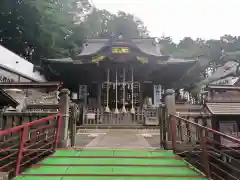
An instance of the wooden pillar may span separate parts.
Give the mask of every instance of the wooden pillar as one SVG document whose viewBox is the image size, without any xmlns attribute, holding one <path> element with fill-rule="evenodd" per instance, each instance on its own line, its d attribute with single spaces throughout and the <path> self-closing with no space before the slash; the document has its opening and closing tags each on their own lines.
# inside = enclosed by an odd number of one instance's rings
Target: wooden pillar
<svg viewBox="0 0 240 180">
<path fill-rule="evenodd" d="M 60 127 L 59 142 L 59 147 L 62 148 L 68 147 L 70 144 L 69 136 L 68 135 L 69 117 L 69 109 L 70 101 L 69 97 L 70 91 L 67 89 L 62 89 L 60 92 L 59 97 L 60 95 L 60 111 L 62 115 L 61 128 Z"/>
<path fill-rule="evenodd" d="M 79 118 L 78 114 L 79 116 L 78 112 L 79 114 L 78 109 L 78 105 L 74 103 L 75 104 L 71 104 L 71 116 L 69 120 L 69 124 L 70 136 L 71 134 L 70 139 L 72 148 L 74 146 L 75 146 L 76 139 L 76 135 L 77 131 L 76 133 L 77 119 Z"/>
<path fill-rule="evenodd" d="M 4 123 L 3 120 L 4 122 L 3 115 L 4 111 L 4 107 L 0 107 L 0 130 L 3 130 L 4 128 Z M 4 140 L 3 139 L 3 137 L 1 134 L 0 136 L 0 141 Z M 0 177 L 1 177 L 1 176 L 0 175 Z"/>
<path fill-rule="evenodd" d="M 139 100 L 140 104 L 140 108 L 142 109 L 143 108 L 144 100 L 144 81 L 140 81 L 140 102 Z"/>
<path fill-rule="evenodd" d="M 103 83 L 99 82 L 97 84 L 97 105 L 100 110 L 101 108 L 101 97 L 102 90 L 101 86 L 102 88 L 102 84 Z"/>
</svg>

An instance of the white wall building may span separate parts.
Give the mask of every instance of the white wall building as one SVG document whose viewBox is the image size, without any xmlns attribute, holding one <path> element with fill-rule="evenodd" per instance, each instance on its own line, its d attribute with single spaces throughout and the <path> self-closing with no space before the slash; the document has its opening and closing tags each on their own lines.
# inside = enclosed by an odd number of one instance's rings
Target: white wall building
<svg viewBox="0 0 240 180">
<path fill-rule="evenodd" d="M 30 81 L 39 82 L 45 82 L 46 80 L 44 76 L 40 75 L 41 74 L 37 71 L 34 71 L 34 65 L 26 60 L 22 58 L 16 54 L 12 52 L 0 45 L 0 82 L 32 82 Z"/>
</svg>

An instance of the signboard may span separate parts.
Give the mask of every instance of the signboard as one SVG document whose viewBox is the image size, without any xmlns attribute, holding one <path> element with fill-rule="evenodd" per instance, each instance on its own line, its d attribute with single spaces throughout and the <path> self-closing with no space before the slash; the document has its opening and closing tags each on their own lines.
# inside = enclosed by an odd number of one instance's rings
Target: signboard
<svg viewBox="0 0 240 180">
<path fill-rule="evenodd" d="M 112 47 L 112 53 L 115 54 L 126 54 L 130 52 L 129 48 L 127 47 Z"/>
<path fill-rule="evenodd" d="M 87 86 L 85 85 L 79 85 L 79 100 L 81 100 L 86 103 L 87 103 Z"/>
<path fill-rule="evenodd" d="M 32 81 L 19 75 L 9 71 L 2 69 L 0 69 L 0 82 L 3 83 L 19 82 L 30 82 Z"/>
<path fill-rule="evenodd" d="M 220 122 L 219 124 L 220 132 L 224 132 L 222 133 L 232 136 L 236 138 L 240 138 L 240 133 L 238 129 L 238 125 L 236 121 L 229 121 L 227 122 Z M 221 144 L 226 147 L 240 147 L 240 145 L 238 143 L 234 143 L 234 142 L 225 138 L 221 137 Z"/>
<path fill-rule="evenodd" d="M 20 78 L 20 82 L 31 82 L 31 80 L 21 77 Z"/>
<path fill-rule="evenodd" d="M 95 56 L 92 58 L 92 62 L 96 63 L 100 61 L 104 60 L 105 56 Z"/>
<path fill-rule="evenodd" d="M 160 85 L 154 85 L 154 105 L 157 106 L 163 103 L 161 101 L 162 95 L 162 86 Z"/>
<path fill-rule="evenodd" d="M 0 82 L 4 83 L 17 82 L 18 82 L 18 80 L 19 76 L 17 74 L 7 71 L 3 69 L 0 69 Z"/>
<path fill-rule="evenodd" d="M 138 56 L 136 57 L 138 61 L 139 61 L 143 64 L 148 63 L 148 58 L 144 57 L 140 57 Z"/>
<path fill-rule="evenodd" d="M 239 77 L 229 77 L 216 81 L 215 81 L 210 84 L 217 85 L 233 85 L 238 81 Z"/>
<path fill-rule="evenodd" d="M 95 118 L 95 113 L 87 113 L 87 119 L 91 119 L 94 120 Z"/>
</svg>

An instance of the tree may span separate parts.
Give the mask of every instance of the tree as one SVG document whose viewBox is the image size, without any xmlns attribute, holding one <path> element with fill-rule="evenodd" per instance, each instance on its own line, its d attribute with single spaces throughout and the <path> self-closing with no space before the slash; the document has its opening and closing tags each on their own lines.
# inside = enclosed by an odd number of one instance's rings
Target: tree
<svg viewBox="0 0 240 180">
<path fill-rule="evenodd" d="M 195 59 L 199 58 L 209 59 L 209 64 L 206 70 L 199 74 L 199 81 L 193 85 L 191 90 L 192 94 L 196 96 L 200 91 L 203 87 L 212 82 L 220 79 L 230 75 L 239 76 L 240 60 L 240 37 L 233 36 L 229 35 L 225 35 L 217 39 L 203 40 L 199 38 L 195 40 L 189 37 L 183 38 L 179 43 L 174 46 L 171 46 L 172 42 L 171 37 L 160 37 L 162 49 L 161 50 L 164 55 L 169 55 L 173 57 L 188 59 Z M 234 67 L 232 67 L 227 71 L 222 68 L 217 68 L 222 66 L 229 61 L 233 61 Z M 209 76 L 209 69 L 214 74 Z"/>
<path fill-rule="evenodd" d="M 43 57 L 49 58 L 72 57 L 76 56 L 81 50 L 86 37 L 96 37 L 109 38 L 115 34 L 121 34 L 128 39 L 145 37 L 149 37 L 149 33 L 146 27 L 142 21 L 133 15 L 121 11 L 116 14 L 113 14 L 105 10 L 99 10 L 92 7 L 88 0 L 14 0 L 0 0 L 0 40 L 1 44 L 25 58 L 35 63 L 39 59 Z M 204 40 L 199 38 L 194 40 L 190 37 L 183 38 L 178 44 L 173 42 L 171 37 L 163 36 L 159 38 L 162 54 L 178 58 L 191 59 L 203 58 L 210 59 L 209 67 L 214 71 L 217 67 L 222 65 L 228 61 L 235 61 L 239 64 L 240 54 L 240 37 L 232 36 L 227 34 L 216 40 Z M 205 84 L 210 82 L 205 80 Z M 207 77 L 207 73 L 205 73 L 205 78 Z"/>
<path fill-rule="evenodd" d="M 161 53 L 168 56 L 173 55 L 174 51 L 175 53 L 177 49 L 177 45 L 173 42 L 171 37 L 169 36 L 163 36 L 159 38 L 159 42 L 161 45 Z"/>
<path fill-rule="evenodd" d="M 47 57 L 51 58 L 67 56 L 73 52 L 82 40 L 84 36 L 80 25 L 76 25 L 76 21 L 80 21 L 76 17 L 76 13 L 80 14 L 84 7 L 79 7 L 78 4 L 81 0 L 67 0 L 69 1 L 61 0 L 18 0 L 14 1 L 2 0 L 0 3 L 0 8 L 1 12 L 0 17 L 0 36 L 1 44 L 20 55 L 21 56 L 34 62 L 41 57 Z M 73 31 L 80 32 L 82 36 L 77 35 Z"/>
<path fill-rule="evenodd" d="M 120 32 L 130 38 L 143 37 L 148 36 L 148 32 L 142 21 L 141 21 L 132 15 L 121 12 L 117 14 L 112 14 L 105 10 L 91 9 L 91 5 L 88 0 L 25 0 L 2 0 L 0 3 L 0 8 L 1 12 L 0 17 L 0 40 L 2 45 L 34 63 L 37 63 L 38 59 L 43 57 L 50 58 L 57 58 L 74 56 L 81 51 L 85 37 L 101 37 L 108 38 L 115 34 Z M 92 12 L 91 14 L 87 13 L 83 16 L 86 11 Z"/>
<path fill-rule="evenodd" d="M 100 10 L 94 9 L 93 14 L 89 15 L 84 24 L 86 29 L 88 29 L 88 36 L 93 36 L 97 37 L 108 38 L 115 34 L 119 34 L 120 33 L 124 35 L 125 37 L 129 39 L 143 37 L 148 37 L 149 33 L 146 27 L 143 23 L 143 22 L 133 15 L 120 11 L 116 14 L 112 14 L 109 12 L 105 10 Z"/>
</svg>

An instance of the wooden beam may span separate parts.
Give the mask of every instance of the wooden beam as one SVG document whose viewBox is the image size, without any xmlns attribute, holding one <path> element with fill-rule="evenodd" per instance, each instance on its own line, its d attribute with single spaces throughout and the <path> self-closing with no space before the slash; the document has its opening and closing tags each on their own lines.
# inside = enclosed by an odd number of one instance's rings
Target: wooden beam
<svg viewBox="0 0 240 180">
<path fill-rule="evenodd" d="M 60 108 L 60 104 L 28 104 L 27 107 L 27 109 L 59 109 Z"/>
<path fill-rule="evenodd" d="M 44 82 L 38 83 L 32 82 L 28 83 L 30 82 L 18 82 L 14 83 L 2 83 L 0 84 L 0 88 L 5 89 L 9 89 L 13 88 L 20 89 L 27 89 L 44 88 L 56 88 L 56 89 L 62 86 L 62 83 L 60 82 Z"/>
<path fill-rule="evenodd" d="M 38 115 L 43 116 L 47 116 L 54 115 L 58 113 L 57 111 L 52 112 L 38 111 L 21 112 L 13 111 L 6 111 L 8 112 L 4 112 L 3 115 L 4 116 L 40 116 Z"/>
</svg>

